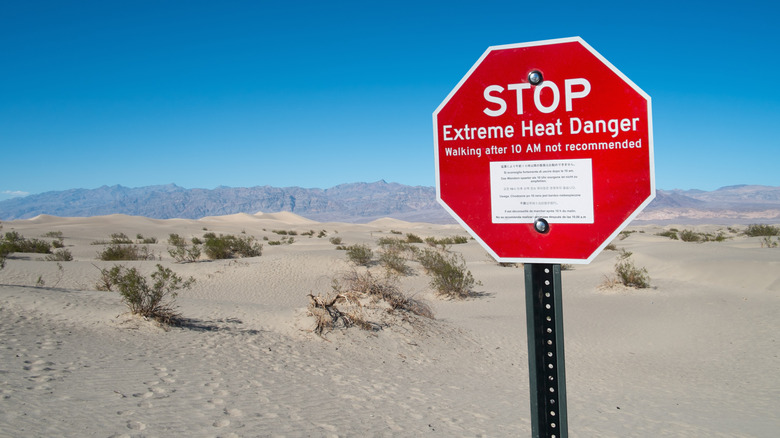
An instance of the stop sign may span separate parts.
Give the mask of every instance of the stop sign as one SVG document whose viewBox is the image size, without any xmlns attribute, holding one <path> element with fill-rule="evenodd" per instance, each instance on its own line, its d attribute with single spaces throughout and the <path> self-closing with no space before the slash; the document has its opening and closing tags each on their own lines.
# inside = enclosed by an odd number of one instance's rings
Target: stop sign
<svg viewBox="0 0 780 438">
<path fill-rule="evenodd" d="M 579 37 L 528 43 L 489 47 L 433 114 L 437 199 L 452 216 L 499 261 L 538 263 L 589 263 L 655 196 L 651 110 L 650 97 Z"/>
</svg>

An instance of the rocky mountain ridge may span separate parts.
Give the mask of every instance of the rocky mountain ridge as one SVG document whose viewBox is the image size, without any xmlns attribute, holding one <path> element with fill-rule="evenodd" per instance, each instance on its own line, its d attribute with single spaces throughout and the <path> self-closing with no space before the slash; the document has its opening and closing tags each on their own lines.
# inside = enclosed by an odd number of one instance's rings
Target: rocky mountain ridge
<svg viewBox="0 0 780 438">
<path fill-rule="evenodd" d="M 160 219 L 177 218 L 196 218 L 241 213 L 274 212 L 287 211 L 321 222 L 333 221 L 361 223 L 384 217 L 389 217 L 414 222 L 451 223 L 455 222 L 437 202 L 435 188 L 428 186 L 410 186 L 381 180 L 373 183 L 351 183 L 338 185 L 329 189 L 261 186 L 251 187 L 218 187 L 214 189 L 188 189 L 173 184 L 130 188 L 117 185 L 90 189 L 76 189 L 48 192 L 0 201 L 0 220 L 28 219 L 43 214 L 66 217 L 95 216 L 119 213 Z M 637 217 L 637 221 L 672 222 L 710 222 L 725 223 L 780 222 L 780 187 L 749 185 L 740 185 L 721 188 L 713 191 L 691 190 L 658 190 L 655 200 Z"/>
</svg>

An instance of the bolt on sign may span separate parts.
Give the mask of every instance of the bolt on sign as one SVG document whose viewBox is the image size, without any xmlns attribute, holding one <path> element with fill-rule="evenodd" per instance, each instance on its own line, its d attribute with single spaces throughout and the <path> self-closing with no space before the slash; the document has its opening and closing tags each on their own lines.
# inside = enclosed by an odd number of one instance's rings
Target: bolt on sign
<svg viewBox="0 0 780 438">
<path fill-rule="evenodd" d="M 433 114 L 437 200 L 497 261 L 535 263 L 589 263 L 655 196 L 652 125 L 650 97 L 582 39 L 571 38 L 489 47 Z"/>
</svg>

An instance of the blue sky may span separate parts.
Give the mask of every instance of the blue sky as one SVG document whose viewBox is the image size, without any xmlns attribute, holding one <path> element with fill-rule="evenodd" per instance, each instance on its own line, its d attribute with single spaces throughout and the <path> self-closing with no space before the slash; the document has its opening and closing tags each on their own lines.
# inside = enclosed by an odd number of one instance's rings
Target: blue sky
<svg viewBox="0 0 780 438">
<path fill-rule="evenodd" d="M 656 186 L 661 189 L 712 189 L 733 184 L 780 185 L 780 64 L 777 2 L 634 2 L 406 1 L 282 2 L 256 1 L 26 1 L 3 2 L 0 6 L 0 200 L 22 194 L 119 184 L 129 187 L 173 183 L 190 188 L 269 185 L 328 188 L 341 183 L 383 180 L 412 185 L 434 185 L 432 113 L 488 46 L 576 36 L 580 36 L 653 98 Z"/>
</svg>

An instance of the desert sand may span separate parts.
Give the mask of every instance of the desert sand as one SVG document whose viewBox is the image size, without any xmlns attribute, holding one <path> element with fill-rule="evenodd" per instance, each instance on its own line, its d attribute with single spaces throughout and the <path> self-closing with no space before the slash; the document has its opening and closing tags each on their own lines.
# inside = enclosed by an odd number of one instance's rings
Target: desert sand
<svg viewBox="0 0 780 438">
<path fill-rule="evenodd" d="M 395 236 L 391 231 L 436 237 L 467 235 L 459 226 L 410 223 L 385 219 L 366 224 L 318 223 L 287 213 L 209 217 L 198 220 L 161 220 L 117 215 L 88 218 L 43 217 L 2 223 L 4 232 L 15 231 L 30 239 L 54 231 L 61 231 L 73 262 L 42 261 L 39 254 L 12 254 L 0 275 L 0 437 L 344 437 L 389 436 L 492 437 L 531 436 L 523 268 L 500 266 L 473 240 L 450 248 L 464 255 L 468 268 L 481 283 L 474 298 L 449 300 L 436 296 L 419 264 L 409 263 L 415 272 L 401 279 L 402 291 L 429 302 L 436 319 L 388 326 L 378 331 L 339 329 L 318 336 L 307 310 L 308 294 L 328 293 L 333 277 L 354 268 L 328 238 L 339 236 L 345 245 L 364 243 L 376 248 L 379 237 Z M 644 225 L 628 227 L 633 232 L 614 244 L 632 253 L 637 266 L 648 268 L 651 288 L 603 287 L 605 277 L 612 274 L 618 252 L 605 250 L 590 265 L 575 265 L 562 273 L 569 431 L 571 437 L 776 437 L 780 426 L 780 248 L 762 248 L 760 238 L 747 237 L 718 226 L 695 226 L 700 231 L 727 233 L 724 242 L 688 243 L 656 235 L 671 226 Z M 162 260 L 121 262 L 150 274 L 157 262 L 197 281 L 192 289 L 181 291 L 176 302 L 188 325 L 168 328 L 129 314 L 118 293 L 95 290 L 100 268 L 116 264 L 95 259 L 100 246 L 90 244 L 117 232 L 159 239 L 151 248 Z M 176 264 L 167 252 L 167 235 L 201 236 L 206 232 L 256 236 L 264 245 L 261 257 Z M 271 230 L 316 231 L 313 237 L 298 234 L 292 244 L 273 246 L 261 239 L 279 239 Z"/>
</svg>

